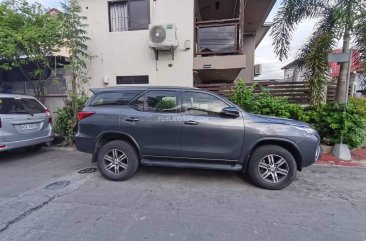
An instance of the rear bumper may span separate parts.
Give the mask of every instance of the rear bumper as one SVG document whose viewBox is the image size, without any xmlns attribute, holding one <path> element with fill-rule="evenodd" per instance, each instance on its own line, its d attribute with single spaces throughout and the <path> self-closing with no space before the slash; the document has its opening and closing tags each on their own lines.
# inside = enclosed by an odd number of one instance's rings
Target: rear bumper
<svg viewBox="0 0 366 241">
<path fill-rule="evenodd" d="M 95 140 L 94 138 L 85 137 L 78 134 L 77 134 L 74 139 L 75 143 L 76 149 L 81 152 L 88 153 L 92 154 L 94 150 Z"/>
<path fill-rule="evenodd" d="M 53 135 L 48 135 L 50 136 L 47 136 L 36 138 L 24 140 L 13 142 L 8 142 L 0 143 L 0 146 L 3 148 L 0 148 L 0 152 L 25 147 L 32 146 L 53 141 L 54 137 Z"/>
</svg>

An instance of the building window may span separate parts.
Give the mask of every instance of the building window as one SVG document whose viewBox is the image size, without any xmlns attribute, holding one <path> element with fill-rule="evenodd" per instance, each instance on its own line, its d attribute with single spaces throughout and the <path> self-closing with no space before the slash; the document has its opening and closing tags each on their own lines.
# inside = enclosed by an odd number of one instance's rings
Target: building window
<svg viewBox="0 0 366 241">
<path fill-rule="evenodd" d="M 117 76 L 117 84 L 149 84 L 149 76 L 145 75 L 143 76 Z"/>
<path fill-rule="evenodd" d="M 148 25 L 150 24 L 150 5 L 149 0 L 127 0 L 125 1 L 119 1 L 109 2 L 109 18 L 110 32 L 117 32 L 137 30 L 141 30 L 148 29 Z"/>
</svg>

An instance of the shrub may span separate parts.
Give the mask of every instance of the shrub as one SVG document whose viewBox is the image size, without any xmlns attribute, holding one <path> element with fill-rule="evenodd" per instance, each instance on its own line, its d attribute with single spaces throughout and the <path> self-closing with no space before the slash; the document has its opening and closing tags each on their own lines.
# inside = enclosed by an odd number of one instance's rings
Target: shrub
<svg viewBox="0 0 366 241">
<path fill-rule="evenodd" d="M 72 143 L 73 145 L 74 133 L 74 129 L 76 125 L 77 122 L 76 117 L 73 110 L 72 103 L 76 103 L 76 107 L 78 111 L 81 111 L 84 106 L 84 105 L 88 98 L 83 92 L 82 94 L 75 96 L 71 96 L 70 99 L 65 100 L 65 105 L 63 108 L 59 108 L 56 112 L 55 129 L 56 134 L 65 137 L 66 143 L 71 145 Z"/>
<path fill-rule="evenodd" d="M 297 104 L 291 104 L 285 98 L 273 97 L 269 92 L 254 93 L 255 85 L 248 87 L 240 80 L 232 90 L 231 100 L 236 104 L 246 111 L 252 113 L 294 119 L 310 123 L 319 133 L 323 143 L 332 145 L 340 142 L 341 133 L 343 136 L 343 142 L 347 144 L 352 148 L 361 147 L 366 144 L 366 99 L 351 98 L 346 107 L 346 111 L 344 114 L 344 106 L 337 105 L 336 103 L 331 103 L 318 107 L 314 107 L 304 108 Z"/>
<path fill-rule="evenodd" d="M 292 104 L 288 102 L 286 98 L 276 97 L 272 96 L 269 92 L 263 91 L 260 93 L 254 93 L 255 88 L 255 84 L 249 87 L 244 84 L 243 81 L 239 81 L 234 88 L 231 95 L 231 99 L 235 104 L 239 106 L 246 111 L 251 113 L 258 114 L 274 116 L 278 117 L 295 119 L 304 121 L 308 121 L 309 118 L 300 105 L 296 104 Z"/>
<path fill-rule="evenodd" d="M 315 127 L 321 136 L 323 143 L 331 145 L 341 142 L 341 134 L 343 134 L 343 142 L 347 144 L 352 148 L 363 147 L 366 143 L 366 99 L 361 99 L 351 98 L 348 103 L 344 111 L 344 105 L 339 105 L 335 103 L 330 103 L 320 107 L 310 110 L 312 113 L 310 121 Z"/>
</svg>

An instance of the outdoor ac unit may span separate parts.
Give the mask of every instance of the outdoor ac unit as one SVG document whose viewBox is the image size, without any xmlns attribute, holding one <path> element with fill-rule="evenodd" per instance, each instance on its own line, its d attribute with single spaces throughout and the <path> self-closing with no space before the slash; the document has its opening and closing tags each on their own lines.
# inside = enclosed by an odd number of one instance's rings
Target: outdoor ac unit
<svg viewBox="0 0 366 241">
<path fill-rule="evenodd" d="M 258 76 L 262 74 L 262 65 L 258 64 L 259 65 L 255 65 L 254 68 L 254 76 Z"/>
<path fill-rule="evenodd" d="M 173 50 L 177 48 L 179 44 L 177 38 L 176 33 L 177 29 L 175 24 L 153 24 L 149 25 L 149 47 L 156 50 Z"/>
</svg>

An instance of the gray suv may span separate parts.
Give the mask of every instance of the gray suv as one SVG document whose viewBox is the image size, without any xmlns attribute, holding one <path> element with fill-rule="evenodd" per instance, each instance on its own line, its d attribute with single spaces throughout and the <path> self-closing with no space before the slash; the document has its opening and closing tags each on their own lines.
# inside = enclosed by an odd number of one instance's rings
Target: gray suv
<svg viewBox="0 0 366 241">
<path fill-rule="evenodd" d="M 4 94 L 0 94 L 0 152 L 11 150 L 24 147 L 30 151 L 37 151 L 41 149 L 43 144 L 51 142 L 53 139 L 54 134 L 51 126 L 52 118 L 46 107 L 33 97 L 24 95 Z"/>
<path fill-rule="evenodd" d="M 140 165 L 212 169 L 218 170 L 241 171 L 247 173 L 253 182 L 260 187 L 270 189 L 281 189 L 289 185 L 294 179 L 297 171 L 312 164 L 320 158 L 321 151 L 318 133 L 305 123 L 287 119 L 249 114 L 226 99 L 213 93 L 194 88 L 164 87 L 114 87 L 91 90 L 95 93 L 86 104 L 85 108 L 78 115 L 78 130 L 75 138 L 76 146 L 79 151 L 93 154 L 93 161 L 96 162 L 102 175 L 111 180 L 126 180 L 134 175 Z"/>
</svg>

